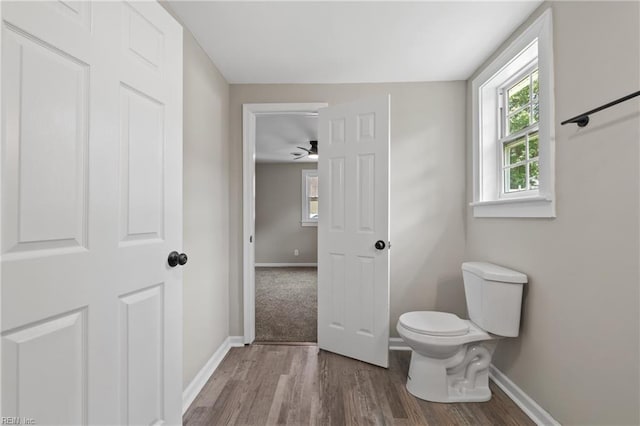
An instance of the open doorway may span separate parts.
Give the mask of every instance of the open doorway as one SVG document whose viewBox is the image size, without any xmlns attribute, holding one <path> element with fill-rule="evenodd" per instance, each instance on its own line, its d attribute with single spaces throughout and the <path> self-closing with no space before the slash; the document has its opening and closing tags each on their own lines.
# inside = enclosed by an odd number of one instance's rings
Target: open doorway
<svg viewBox="0 0 640 426">
<path fill-rule="evenodd" d="M 255 208 L 255 310 L 256 342 L 317 342 L 317 234 L 318 212 L 317 139 L 317 113 L 288 112 L 259 115 L 256 120 Z"/>
<path fill-rule="evenodd" d="M 384 367 L 388 366 L 389 319 L 389 294 L 390 288 L 389 265 L 389 203 L 390 95 L 379 95 L 373 97 L 330 107 L 319 106 L 318 127 L 319 160 L 318 165 L 318 231 L 317 340 L 319 348 Z M 244 313 L 245 343 L 252 343 L 255 339 L 255 175 L 256 123 L 259 113 L 276 112 L 309 111 L 309 109 L 293 109 L 286 104 L 245 104 L 243 108 L 244 190 Z"/>
<path fill-rule="evenodd" d="M 327 104 L 309 103 L 305 104 L 245 104 L 243 122 L 244 171 L 244 315 L 245 343 L 260 342 L 317 342 L 317 257 L 318 189 L 317 164 L 317 111 Z"/>
</svg>

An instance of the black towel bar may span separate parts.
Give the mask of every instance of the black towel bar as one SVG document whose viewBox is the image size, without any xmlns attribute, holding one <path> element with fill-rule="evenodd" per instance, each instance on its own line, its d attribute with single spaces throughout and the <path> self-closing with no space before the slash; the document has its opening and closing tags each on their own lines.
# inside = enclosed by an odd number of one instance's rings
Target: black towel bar
<svg viewBox="0 0 640 426">
<path fill-rule="evenodd" d="M 638 96 L 640 96 L 640 90 L 630 94 L 613 101 L 594 109 L 569 119 L 561 122 L 561 126 L 570 123 L 576 123 L 580 127 L 585 127 L 589 122 L 589 115 L 593 114 L 600 111 L 610 107 Z"/>
</svg>

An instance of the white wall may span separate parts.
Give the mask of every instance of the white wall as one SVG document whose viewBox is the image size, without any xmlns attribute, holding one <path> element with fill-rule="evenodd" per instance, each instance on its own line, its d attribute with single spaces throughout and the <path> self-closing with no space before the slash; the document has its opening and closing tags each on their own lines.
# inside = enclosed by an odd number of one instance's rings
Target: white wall
<svg viewBox="0 0 640 426">
<path fill-rule="evenodd" d="M 563 424 L 635 424 L 639 423 L 639 255 L 639 182 L 640 104 L 637 99 L 592 116 L 588 127 L 581 129 L 575 125 L 559 126 L 562 121 L 640 88 L 640 2 L 554 2 L 552 6 L 554 23 L 557 219 L 474 219 L 469 207 L 467 219 L 467 259 L 491 261 L 528 273 L 520 338 L 501 341 L 493 360 L 497 367 Z M 470 171 L 472 153 L 469 133 L 467 151 Z M 467 200 L 472 201 L 472 187 L 469 173 Z"/>
<path fill-rule="evenodd" d="M 391 249 L 391 330 L 395 334 L 395 325 L 400 314 L 413 309 L 438 309 L 465 314 L 465 308 L 460 267 L 464 255 L 465 199 L 465 82 L 440 83 L 356 84 L 332 85 L 230 85 L 230 134 L 231 148 L 229 160 L 232 175 L 230 209 L 231 256 L 230 283 L 230 333 L 237 336 L 243 334 L 242 277 L 242 103 L 301 102 L 327 102 L 331 104 L 343 103 L 378 94 L 391 94 Z"/>
<path fill-rule="evenodd" d="M 229 86 L 217 69 L 195 40 L 189 31 L 184 29 L 184 116 L 183 167 L 184 251 L 190 258 L 184 269 L 183 292 L 184 297 L 183 316 L 183 387 L 187 386 L 229 334 L 229 305 L 228 301 L 230 256 L 229 251 L 229 212 L 226 207 L 229 202 L 229 167 L 227 159 L 229 154 L 228 130 L 229 116 Z M 162 5 L 171 12 L 164 1 Z"/>
<path fill-rule="evenodd" d="M 302 169 L 317 169 L 317 163 L 257 163 L 255 170 L 256 193 L 255 198 L 255 263 L 317 263 L 317 227 L 303 227 L 301 223 Z M 299 256 L 294 255 L 294 249 L 299 249 Z"/>
</svg>

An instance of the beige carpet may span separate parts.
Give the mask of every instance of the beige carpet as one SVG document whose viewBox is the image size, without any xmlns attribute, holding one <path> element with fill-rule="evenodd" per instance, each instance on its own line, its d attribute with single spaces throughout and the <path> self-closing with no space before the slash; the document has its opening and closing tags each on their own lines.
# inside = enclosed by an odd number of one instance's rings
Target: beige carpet
<svg viewBox="0 0 640 426">
<path fill-rule="evenodd" d="M 317 268 L 313 267 L 277 268 L 261 267 L 255 269 L 256 303 L 255 307 L 256 319 L 256 341 L 305 342 L 317 342 Z"/>
</svg>

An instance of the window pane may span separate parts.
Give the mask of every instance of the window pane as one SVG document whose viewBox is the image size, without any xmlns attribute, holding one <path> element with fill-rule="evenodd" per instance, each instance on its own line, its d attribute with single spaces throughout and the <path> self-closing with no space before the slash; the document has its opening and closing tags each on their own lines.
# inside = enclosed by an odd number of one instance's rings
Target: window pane
<svg viewBox="0 0 640 426">
<path fill-rule="evenodd" d="M 539 153 L 538 149 L 539 143 L 539 139 L 538 132 L 534 132 L 536 133 L 529 134 L 529 159 L 535 158 L 538 157 Z"/>
<path fill-rule="evenodd" d="M 539 165 L 537 161 L 529 163 L 530 170 L 529 168 L 529 177 L 530 175 L 529 181 L 530 189 L 534 189 L 538 188 L 539 184 Z"/>
<path fill-rule="evenodd" d="M 317 219 L 318 217 L 318 200 L 311 200 L 310 198 L 309 203 L 309 219 Z"/>
<path fill-rule="evenodd" d="M 526 190 L 526 165 L 522 165 L 516 167 L 505 169 L 505 192 L 512 192 L 517 191 Z"/>
<path fill-rule="evenodd" d="M 505 146 L 505 166 L 518 163 L 526 160 L 526 141 L 525 137 L 522 137 L 513 142 L 510 143 Z"/>
<path fill-rule="evenodd" d="M 511 134 L 521 130 L 530 125 L 530 107 L 528 107 L 509 117 L 509 130 L 508 134 Z"/>
<path fill-rule="evenodd" d="M 509 89 L 507 94 L 508 98 L 508 109 L 510 113 L 526 105 L 530 102 L 529 89 L 530 91 L 529 76 L 527 76 Z"/>
<path fill-rule="evenodd" d="M 307 179 L 307 196 L 310 197 L 318 197 L 318 177 L 316 176 L 308 176 Z"/>
</svg>

